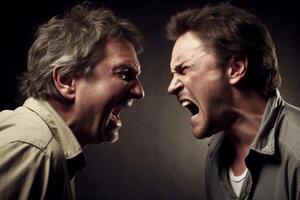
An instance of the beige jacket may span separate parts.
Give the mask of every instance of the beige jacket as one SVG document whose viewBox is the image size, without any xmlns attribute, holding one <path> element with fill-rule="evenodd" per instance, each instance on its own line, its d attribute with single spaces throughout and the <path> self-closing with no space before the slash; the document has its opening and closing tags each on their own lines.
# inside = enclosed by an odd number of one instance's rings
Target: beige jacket
<svg viewBox="0 0 300 200">
<path fill-rule="evenodd" d="M 84 161 L 81 148 L 78 142 L 69 128 L 49 104 L 45 101 L 39 101 L 30 97 L 22 106 L 13 111 L 6 110 L 0 113 L 0 200 L 12 199 L 16 200 L 35 199 L 74 199 L 74 186 L 73 181 L 74 173 L 84 165 Z"/>
</svg>

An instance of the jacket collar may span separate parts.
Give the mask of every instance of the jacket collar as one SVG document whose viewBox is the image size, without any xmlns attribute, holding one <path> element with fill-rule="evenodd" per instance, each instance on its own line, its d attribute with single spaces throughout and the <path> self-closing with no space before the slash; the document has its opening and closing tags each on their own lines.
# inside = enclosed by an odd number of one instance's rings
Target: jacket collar
<svg viewBox="0 0 300 200">
<path fill-rule="evenodd" d="M 280 113 L 284 104 L 284 102 L 280 95 L 279 91 L 277 89 L 275 95 L 271 96 L 268 101 L 263 117 L 258 133 L 254 139 L 252 143 L 250 148 L 258 153 L 266 155 L 274 155 L 275 153 L 275 146 L 277 137 L 276 136 L 276 129 L 278 122 L 280 118 Z"/>
<path fill-rule="evenodd" d="M 266 107 L 258 133 L 254 139 L 251 145 L 250 149 L 251 149 L 258 153 L 266 155 L 275 155 L 276 134 L 276 129 L 279 119 L 280 113 L 284 104 L 284 102 L 280 95 L 279 91 L 276 90 L 275 94 L 271 96 L 268 100 Z M 225 138 L 225 134 L 223 132 L 219 132 L 212 137 L 208 144 L 209 145 L 208 152 L 209 157 L 215 156 L 219 152 Z"/>
</svg>

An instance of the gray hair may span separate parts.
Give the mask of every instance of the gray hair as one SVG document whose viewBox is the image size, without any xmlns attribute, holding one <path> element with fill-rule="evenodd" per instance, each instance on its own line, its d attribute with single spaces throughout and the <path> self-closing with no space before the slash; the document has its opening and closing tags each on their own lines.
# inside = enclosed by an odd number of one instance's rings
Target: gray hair
<svg viewBox="0 0 300 200">
<path fill-rule="evenodd" d="M 23 98 L 32 97 L 47 100 L 52 99 L 63 100 L 63 98 L 57 90 L 52 77 L 52 70 L 56 67 L 61 67 L 60 71 L 61 75 L 66 77 L 73 76 L 85 76 L 89 74 L 92 69 L 104 56 L 104 46 L 107 40 L 111 38 L 117 38 L 128 40 L 134 47 L 138 55 L 143 49 L 143 40 L 137 28 L 127 20 L 118 18 L 108 9 L 100 8 L 96 9 L 92 9 L 85 5 L 77 5 L 68 13 L 62 17 L 56 16 L 51 19 L 46 23 L 40 26 L 36 34 L 36 39 L 32 45 L 28 53 L 28 70 L 24 74 L 19 90 Z"/>
</svg>

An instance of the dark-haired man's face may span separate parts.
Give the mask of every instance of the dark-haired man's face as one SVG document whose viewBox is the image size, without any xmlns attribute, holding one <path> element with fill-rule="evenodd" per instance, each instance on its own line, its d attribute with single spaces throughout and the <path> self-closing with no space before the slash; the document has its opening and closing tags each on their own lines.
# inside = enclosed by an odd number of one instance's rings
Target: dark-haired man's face
<svg viewBox="0 0 300 200">
<path fill-rule="evenodd" d="M 140 64 L 137 57 L 136 52 L 132 44 L 125 40 L 115 39 L 110 39 L 105 46 L 106 55 L 94 68 L 91 76 L 86 78 L 81 78 L 76 81 L 76 98 L 75 102 L 77 111 L 77 122 L 73 128 L 80 143 L 84 144 L 93 143 L 97 143 L 105 141 L 109 142 L 113 142 L 117 140 L 119 136 L 118 132 L 122 124 L 120 116 L 121 112 L 132 105 L 134 99 L 141 99 L 144 95 L 144 91 L 141 83 L 138 78 L 140 71 Z"/>
<path fill-rule="evenodd" d="M 170 65 L 171 71 L 173 77 L 169 86 L 168 91 L 171 94 L 176 95 L 180 104 L 189 110 L 192 114 L 190 121 L 194 135 L 198 138 L 204 138 L 210 136 L 215 133 L 222 130 L 226 115 L 228 109 L 230 104 L 230 88 L 227 75 L 225 69 L 218 66 L 215 56 L 206 52 L 202 41 L 194 34 L 189 31 L 178 38 L 173 48 L 171 61 Z"/>
</svg>

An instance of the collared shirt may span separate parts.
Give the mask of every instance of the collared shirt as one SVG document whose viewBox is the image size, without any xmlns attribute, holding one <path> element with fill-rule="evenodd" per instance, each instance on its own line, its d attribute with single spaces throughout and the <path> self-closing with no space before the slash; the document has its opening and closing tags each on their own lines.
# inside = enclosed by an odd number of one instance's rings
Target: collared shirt
<svg viewBox="0 0 300 200">
<path fill-rule="evenodd" d="M 231 149 L 228 139 L 224 133 L 219 133 L 214 136 L 209 143 L 208 155 L 207 156 L 205 178 L 207 197 L 208 200 L 250 199 L 259 200 L 300 200 L 300 109 L 289 104 L 283 101 L 277 90 L 275 95 L 269 98 L 261 124 L 257 135 L 252 143 L 245 162 L 248 169 L 247 175 L 239 197 L 236 196 L 230 184 L 227 173 L 229 156 Z"/>
<path fill-rule="evenodd" d="M 82 168 L 84 164 L 84 160 L 81 147 L 70 129 L 47 101 L 44 101 L 29 98 L 22 106 L 13 111 L 6 110 L 0 113 L 0 200 L 12 199 L 16 200 L 31 199 L 74 199 L 74 176 L 77 171 Z"/>
</svg>

